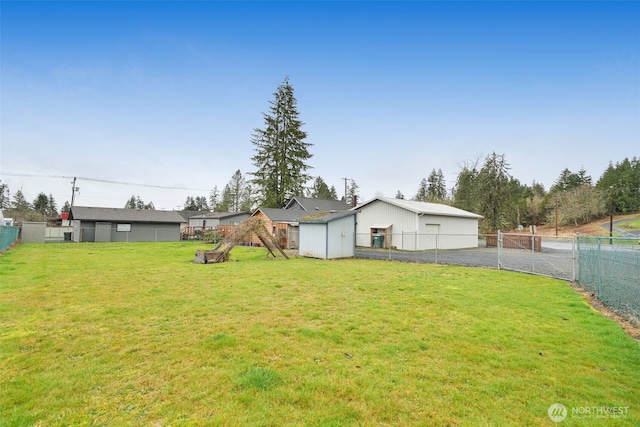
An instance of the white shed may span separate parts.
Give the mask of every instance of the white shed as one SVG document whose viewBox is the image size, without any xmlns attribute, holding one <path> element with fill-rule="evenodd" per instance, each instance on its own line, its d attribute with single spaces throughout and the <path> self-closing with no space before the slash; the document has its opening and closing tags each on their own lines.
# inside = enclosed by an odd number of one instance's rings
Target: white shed
<svg viewBox="0 0 640 427">
<path fill-rule="evenodd" d="M 352 209 L 357 212 L 356 239 L 356 245 L 362 247 L 395 248 L 405 250 L 452 249 L 478 247 L 478 220 L 484 217 L 477 214 L 442 204 L 421 202 L 391 198 L 376 197 Z"/>
<path fill-rule="evenodd" d="M 301 256 L 324 259 L 345 258 L 353 257 L 355 254 L 355 245 L 354 236 L 356 211 L 336 211 L 332 212 L 325 212 L 312 214 L 299 219 L 299 247 L 298 252 Z"/>
</svg>

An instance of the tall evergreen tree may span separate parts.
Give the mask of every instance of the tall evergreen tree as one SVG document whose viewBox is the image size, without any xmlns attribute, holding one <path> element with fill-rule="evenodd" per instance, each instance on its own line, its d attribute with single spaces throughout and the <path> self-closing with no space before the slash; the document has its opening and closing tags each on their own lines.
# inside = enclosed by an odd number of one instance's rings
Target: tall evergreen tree
<svg viewBox="0 0 640 427">
<path fill-rule="evenodd" d="M 305 172 L 311 167 L 306 163 L 312 156 L 308 150 L 313 145 L 304 141 L 308 134 L 301 129 L 303 124 L 299 117 L 296 98 L 294 96 L 293 89 L 287 76 L 274 93 L 274 100 L 270 102 L 270 108 L 269 113 L 264 114 L 264 129 L 256 128 L 252 138 L 255 154 L 252 158 L 253 164 L 257 169 L 253 174 L 253 181 L 264 207 L 283 207 L 290 198 L 304 194 L 304 185 L 311 177 Z"/>
<path fill-rule="evenodd" d="M 0 210 L 4 210 L 9 209 L 11 205 L 10 200 L 10 192 L 9 187 L 7 184 L 3 183 L 0 181 Z"/>
<path fill-rule="evenodd" d="M 51 218 L 54 218 L 58 216 L 57 205 L 51 193 L 48 197 L 47 210 L 47 216 Z"/>
<path fill-rule="evenodd" d="M 424 177 L 420 182 L 418 190 L 415 196 L 414 195 L 414 200 L 423 202 L 427 202 L 428 200 L 427 183 L 427 181 Z"/>
<path fill-rule="evenodd" d="M 209 205 L 211 210 L 215 212 L 217 212 L 221 211 L 219 207 L 219 205 L 221 201 L 221 195 L 219 190 L 217 186 L 214 186 L 212 190 L 210 191 L 209 200 Z"/>
<path fill-rule="evenodd" d="M 151 210 L 155 209 L 153 202 L 149 202 L 147 205 L 139 196 L 134 196 L 132 195 L 130 199 L 126 202 L 124 208 L 127 209 L 147 210 Z"/>
<path fill-rule="evenodd" d="M 478 181 L 477 186 L 479 201 L 480 212 L 484 217 L 485 224 L 492 230 L 498 230 L 509 224 L 508 215 L 511 209 L 510 203 L 511 199 L 509 184 L 511 178 L 509 174 L 510 165 L 506 162 L 504 154 L 499 155 L 494 152 L 486 157 L 484 165 L 480 170 L 477 177 Z"/>
<path fill-rule="evenodd" d="M 40 214 L 44 217 L 46 216 L 48 211 L 49 199 L 45 193 L 41 192 L 40 192 L 34 200 L 32 204 L 34 210 Z"/>
<path fill-rule="evenodd" d="M 479 203 L 477 187 L 478 185 L 478 176 L 479 172 L 477 168 L 478 164 L 477 160 L 472 163 L 468 163 L 463 166 L 457 177 L 456 184 L 453 190 L 453 198 L 454 206 L 458 208 L 472 212 L 476 212 L 479 211 Z"/>
<path fill-rule="evenodd" d="M 404 200 L 405 198 L 404 194 L 399 190 L 398 190 L 395 196 L 396 199 L 399 199 Z"/>
<path fill-rule="evenodd" d="M 225 188 L 225 192 L 227 192 L 228 204 L 227 211 L 232 212 L 239 212 L 243 210 L 242 208 L 251 203 L 248 197 L 250 193 L 250 189 L 245 179 L 240 170 L 237 170 Z"/>
<path fill-rule="evenodd" d="M 611 162 L 597 183 L 596 187 L 608 202 L 613 197 L 613 209 L 615 213 L 622 213 L 635 212 L 640 210 L 640 158 L 633 157 L 630 161 L 627 157 L 622 161 L 615 164 L 615 167 Z"/>
<path fill-rule="evenodd" d="M 198 211 L 197 206 L 195 200 L 192 196 L 187 196 L 186 200 L 185 201 L 183 210 L 188 211 Z"/>
<path fill-rule="evenodd" d="M 312 186 L 308 192 L 308 197 L 320 199 L 335 200 L 335 188 L 333 188 L 333 193 L 326 183 L 320 176 L 319 176 L 314 179 Z"/>
<path fill-rule="evenodd" d="M 332 185 L 329 190 L 329 195 L 330 195 L 329 199 L 332 200 L 338 200 L 338 197 L 336 189 L 334 185 Z"/>
<path fill-rule="evenodd" d="M 427 179 L 427 197 L 428 201 L 432 202 L 436 202 L 445 200 L 447 195 L 447 191 L 444 176 L 441 169 L 436 170 L 432 168 L 432 171 Z"/>
<path fill-rule="evenodd" d="M 346 200 L 347 205 L 354 207 L 357 205 L 359 198 L 359 187 L 355 181 L 354 179 L 350 179 L 349 184 L 347 189 Z"/>
</svg>

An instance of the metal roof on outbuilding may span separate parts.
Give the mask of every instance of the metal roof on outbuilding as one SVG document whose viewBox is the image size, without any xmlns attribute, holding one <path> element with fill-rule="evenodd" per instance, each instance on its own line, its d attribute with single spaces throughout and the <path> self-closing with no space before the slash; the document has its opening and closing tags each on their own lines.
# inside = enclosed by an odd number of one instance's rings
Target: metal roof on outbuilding
<svg viewBox="0 0 640 427">
<path fill-rule="evenodd" d="M 351 210 L 358 210 L 376 201 L 381 201 L 404 209 L 418 214 L 435 215 L 457 217 L 472 218 L 481 219 L 483 216 L 447 205 L 435 203 L 422 202 L 409 200 L 390 198 L 376 197 L 353 208 Z"/>
<path fill-rule="evenodd" d="M 117 208 L 83 207 L 81 206 L 72 206 L 70 215 L 72 220 L 111 222 L 136 222 L 159 223 L 183 223 L 187 221 L 176 211 L 148 210 L 125 209 Z"/>
<path fill-rule="evenodd" d="M 299 219 L 299 223 L 327 223 L 331 221 L 357 214 L 353 211 L 337 211 L 335 212 L 323 212 L 305 215 Z"/>
</svg>

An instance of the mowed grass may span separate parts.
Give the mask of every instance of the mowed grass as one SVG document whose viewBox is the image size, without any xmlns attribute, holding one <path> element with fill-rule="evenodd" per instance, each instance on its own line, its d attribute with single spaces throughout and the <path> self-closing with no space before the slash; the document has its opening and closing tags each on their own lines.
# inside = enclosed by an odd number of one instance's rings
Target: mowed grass
<svg viewBox="0 0 640 427">
<path fill-rule="evenodd" d="M 209 425 L 232 426 L 261 425 L 306 425 L 335 426 L 364 425 L 549 426 L 548 407 L 556 402 L 571 407 L 628 407 L 626 418 L 601 420 L 568 418 L 561 425 L 640 425 L 640 344 L 626 336 L 619 326 L 593 310 L 565 282 L 536 276 L 482 269 L 363 260 L 272 259 L 263 249 L 235 248 L 228 263 L 211 265 L 192 264 L 195 251 L 204 247 L 191 243 L 165 243 L 22 245 L 0 257 L 0 426 L 39 425 Z"/>
</svg>

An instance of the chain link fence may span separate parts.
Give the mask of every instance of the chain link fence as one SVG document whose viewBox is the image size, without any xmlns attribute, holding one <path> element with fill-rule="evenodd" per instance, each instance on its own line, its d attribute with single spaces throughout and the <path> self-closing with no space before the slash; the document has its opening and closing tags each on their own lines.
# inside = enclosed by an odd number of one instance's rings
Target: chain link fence
<svg viewBox="0 0 640 427">
<path fill-rule="evenodd" d="M 592 293 L 605 305 L 618 313 L 640 320 L 640 240 L 636 238 L 608 237 L 578 236 L 577 242 L 579 265 L 578 284 L 587 291 Z"/>
<path fill-rule="evenodd" d="M 6 251 L 13 243 L 17 239 L 19 235 L 20 228 L 16 226 L 8 226 L 0 225 L 0 252 Z"/>
<path fill-rule="evenodd" d="M 575 281 L 577 265 L 574 236 L 557 237 L 522 234 L 508 234 L 500 233 L 494 234 L 463 235 L 455 234 L 424 234 L 408 233 L 396 234 L 388 233 L 383 236 L 372 236 L 370 247 L 356 247 L 356 256 L 361 258 L 384 259 L 399 261 L 433 263 L 504 269 Z M 395 246 L 384 242 L 401 242 L 414 241 L 421 242 L 430 242 L 427 250 L 400 250 Z M 358 241 L 367 241 L 368 236 L 360 235 Z"/>
<path fill-rule="evenodd" d="M 587 291 L 593 293 L 607 307 L 621 315 L 630 317 L 640 321 L 640 241 L 636 238 L 620 238 L 581 236 L 554 236 L 499 232 L 495 234 L 474 235 L 471 243 L 471 236 L 447 235 L 388 234 L 371 237 L 371 245 L 367 247 L 357 246 L 355 254 L 357 258 L 382 259 L 400 261 L 445 264 L 502 269 L 556 278 L 576 282 Z M 405 242 L 409 240 L 432 242 L 428 250 L 400 250 L 388 242 Z M 369 236 L 360 235 L 358 242 L 367 241 Z"/>
</svg>

